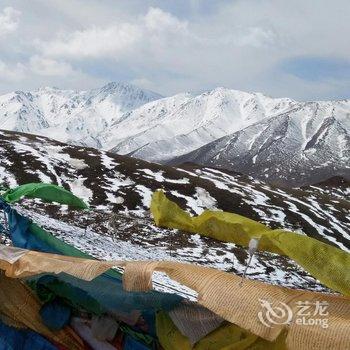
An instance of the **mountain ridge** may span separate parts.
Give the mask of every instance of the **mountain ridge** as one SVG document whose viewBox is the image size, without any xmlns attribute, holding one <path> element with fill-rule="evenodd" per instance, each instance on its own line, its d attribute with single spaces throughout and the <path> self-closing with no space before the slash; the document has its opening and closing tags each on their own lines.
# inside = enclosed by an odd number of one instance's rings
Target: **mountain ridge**
<svg viewBox="0 0 350 350">
<path fill-rule="evenodd" d="M 28 92 L 18 91 L 0 96 L 0 113 L 3 117 L 0 123 L 3 129 L 50 136 L 61 141 L 92 146 L 100 148 L 102 143 L 97 136 L 116 119 L 126 112 L 152 100 L 161 98 L 163 96 L 148 90 L 144 90 L 130 84 L 111 82 L 100 88 L 85 91 L 69 90 L 61 90 L 57 88 L 45 87 Z"/>
<path fill-rule="evenodd" d="M 190 162 L 238 171 L 280 185 L 301 186 L 322 181 L 336 175 L 350 179 L 350 136 L 347 129 L 335 116 L 325 117 L 314 130 L 309 138 L 302 137 L 304 119 L 291 117 L 289 112 L 252 125 L 235 133 L 223 137 L 199 148 L 187 154 L 171 160 L 165 163 L 175 165 L 184 162 Z M 309 123 L 315 122 L 311 119 Z"/>
<path fill-rule="evenodd" d="M 160 163 L 178 164 L 182 161 L 199 162 L 200 164 L 227 168 L 282 185 L 300 186 L 338 175 L 350 178 L 350 100 L 300 102 L 287 98 L 272 98 L 260 93 L 250 93 L 220 87 L 200 94 L 182 93 L 167 97 L 124 83 L 111 82 L 100 88 L 87 91 L 62 90 L 54 88 L 43 88 L 30 92 L 16 92 L 0 96 L 0 128 L 48 136 L 60 141 L 112 151 L 119 154 L 127 154 L 137 158 Z M 300 181 L 297 174 L 305 179 Z"/>
</svg>

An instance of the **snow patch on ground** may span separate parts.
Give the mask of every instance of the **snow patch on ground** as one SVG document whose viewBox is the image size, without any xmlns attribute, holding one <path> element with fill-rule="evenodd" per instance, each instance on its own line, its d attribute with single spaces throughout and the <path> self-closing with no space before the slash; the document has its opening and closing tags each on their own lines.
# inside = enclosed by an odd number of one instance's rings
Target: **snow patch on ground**
<svg viewBox="0 0 350 350">
<path fill-rule="evenodd" d="M 202 188 L 197 187 L 195 195 L 193 197 L 185 195 L 182 194 L 177 191 L 174 190 L 170 191 L 171 194 L 177 197 L 185 199 L 187 203 L 187 207 L 191 209 L 195 214 L 199 215 L 206 209 L 216 209 L 216 203 L 217 205 L 216 199 L 212 197 L 209 193 L 209 192 Z"/>
<path fill-rule="evenodd" d="M 84 185 L 84 180 L 85 182 L 86 178 L 80 177 L 75 180 L 69 183 L 70 188 L 73 193 L 77 196 L 81 198 L 85 201 L 89 203 L 92 198 L 93 194 L 93 192 Z"/>
<path fill-rule="evenodd" d="M 4 167 L 0 166 L 0 180 L 1 184 L 7 183 L 9 186 L 10 187 L 14 187 L 18 186 L 16 179 L 14 178 L 12 174 L 8 173 L 8 172 Z"/>
<path fill-rule="evenodd" d="M 199 206 L 205 209 L 216 209 L 217 207 L 217 203 L 216 199 L 212 197 L 208 191 L 200 187 L 197 187 L 195 188 L 196 192 L 195 196 L 197 199 L 198 206 Z"/>
<path fill-rule="evenodd" d="M 50 159 L 55 159 L 59 161 L 65 162 L 72 167 L 78 170 L 81 170 L 87 167 L 89 167 L 88 166 L 83 159 L 73 158 L 68 154 L 67 153 L 63 153 L 64 149 L 65 148 L 61 146 L 49 145 L 44 148 L 43 151 L 47 151 L 45 152 L 52 158 Z"/>
<path fill-rule="evenodd" d="M 163 175 L 163 171 L 155 172 L 149 169 L 140 169 L 140 171 L 141 171 L 155 179 L 158 182 L 164 182 L 165 179 Z"/>
<path fill-rule="evenodd" d="M 120 163 L 115 162 L 113 158 L 110 157 L 106 154 L 107 153 L 102 151 L 100 154 L 101 155 L 101 159 L 103 166 L 110 170 L 114 169 Z"/>
<path fill-rule="evenodd" d="M 147 208 L 151 207 L 150 206 L 153 193 L 153 191 L 146 187 L 142 185 L 136 185 L 135 188 L 136 190 L 140 195 L 142 199 L 142 204 Z"/>
</svg>

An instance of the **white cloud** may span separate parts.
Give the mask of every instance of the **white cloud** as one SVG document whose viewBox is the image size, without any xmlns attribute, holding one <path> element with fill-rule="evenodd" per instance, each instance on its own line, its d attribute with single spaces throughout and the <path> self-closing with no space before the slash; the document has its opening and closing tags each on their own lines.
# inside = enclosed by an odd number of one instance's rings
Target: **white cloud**
<svg viewBox="0 0 350 350">
<path fill-rule="evenodd" d="M 350 62 L 350 47 L 346 42 L 350 29 L 350 4 L 349 0 L 319 1 L 296 0 L 288 3 L 279 0 L 191 1 L 179 2 L 136 0 L 130 1 L 70 0 L 16 1 L 16 9 L 0 11 L 0 35 L 12 31 L 12 35 L 3 35 L 0 39 L 0 59 L 5 66 L 0 72 L 0 90 L 7 91 L 15 85 L 18 90 L 41 84 L 80 88 L 112 80 L 129 80 L 164 94 L 172 94 L 183 91 L 208 89 L 220 86 L 252 91 L 261 91 L 271 95 L 307 99 L 350 95 L 350 82 L 345 79 L 316 81 L 310 82 L 301 74 L 296 77 L 281 68 L 283 62 L 295 57 L 330 57 Z M 22 12 L 20 24 L 18 11 Z M 12 78 L 13 84 L 6 83 Z M 2 0 L 8 4 L 11 0 Z"/>
<path fill-rule="evenodd" d="M 0 60 L 0 74 L 1 80 L 5 82 L 5 83 L 10 82 L 19 82 L 25 77 L 26 73 L 26 68 L 23 64 L 19 63 L 16 63 L 11 65 L 4 62 Z"/>
<path fill-rule="evenodd" d="M 173 32 L 182 32 L 187 30 L 188 22 L 186 21 L 181 21 L 177 18 L 169 13 L 164 11 L 159 8 L 155 8 L 151 7 L 143 18 L 141 18 L 141 22 L 144 22 L 145 27 L 151 32 L 158 32 L 156 31 L 162 32 L 166 31 Z"/>
<path fill-rule="evenodd" d="M 88 29 L 74 32 L 66 36 L 62 36 L 50 42 L 39 42 L 39 46 L 44 54 L 49 56 L 78 58 L 83 57 L 99 57 L 122 54 L 138 40 L 140 36 L 138 27 L 127 23 L 120 24 L 105 28 L 101 28 L 94 26 Z"/>
<path fill-rule="evenodd" d="M 271 46 L 276 44 L 278 38 L 275 32 L 270 29 L 266 28 L 256 27 L 250 27 L 243 30 L 237 38 L 237 45 L 242 46 L 250 46 L 258 48 L 265 46 Z"/>
<path fill-rule="evenodd" d="M 158 8 L 150 8 L 144 16 L 138 16 L 129 22 L 124 22 L 106 27 L 101 27 L 93 26 L 84 30 L 75 31 L 67 35 L 63 34 L 51 41 L 47 42 L 39 41 L 37 44 L 43 55 L 54 57 L 67 57 L 76 59 L 89 57 L 94 58 L 111 56 L 116 60 L 136 51 L 140 51 L 149 45 L 159 44 L 172 35 L 185 34 L 187 29 L 187 22 L 182 21 Z"/>
<path fill-rule="evenodd" d="M 0 36 L 13 32 L 17 29 L 21 12 L 11 7 L 7 7 L 3 9 L 3 10 L 0 14 Z"/>
<path fill-rule="evenodd" d="M 157 90 L 156 86 L 155 86 L 154 82 L 149 79 L 141 77 L 140 78 L 136 78 L 130 81 L 130 83 L 135 85 L 141 88 L 151 90 Z"/>
<path fill-rule="evenodd" d="M 31 57 L 29 63 L 29 67 L 33 73 L 40 75 L 47 76 L 63 76 L 74 73 L 70 64 L 64 62 L 60 62 L 56 60 L 35 55 L 35 56 Z"/>
<path fill-rule="evenodd" d="M 0 61 L 0 76 L 3 81 L 12 82 L 21 82 L 27 78 L 32 77 L 32 79 L 35 75 L 46 76 L 59 76 L 59 77 L 76 74 L 76 73 L 69 64 L 51 59 L 38 56 L 32 56 L 28 62 L 11 64 Z"/>
<path fill-rule="evenodd" d="M 92 77 L 79 70 L 73 69 L 69 64 L 51 59 L 38 56 L 32 56 L 27 62 L 21 63 L 7 63 L 0 60 L 0 90 L 2 87 L 4 93 L 14 90 L 21 90 L 34 89 L 43 86 L 57 86 L 68 89 L 87 89 L 102 85 L 104 81 L 100 79 Z"/>
</svg>

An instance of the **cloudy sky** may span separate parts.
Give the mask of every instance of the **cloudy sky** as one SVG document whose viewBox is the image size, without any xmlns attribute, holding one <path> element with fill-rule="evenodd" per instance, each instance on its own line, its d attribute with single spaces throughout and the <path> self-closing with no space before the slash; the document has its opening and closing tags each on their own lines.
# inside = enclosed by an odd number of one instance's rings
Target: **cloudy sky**
<svg viewBox="0 0 350 350">
<path fill-rule="evenodd" d="M 52 86 L 71 89 L 85 89 L 97 87 L 111 81 L 127 81 L 166 95 L 187 91 L 201 92 L 219 86 L 249 91 L 260 91 L 273 96 L 286 96 L 302 100 L 350 98 L 350 0 L 163 0 L 159 1 L 133 0 L 0 0 L 0 93 L 16 90 L 28 90 L 44 86 Z"/>
</svg>

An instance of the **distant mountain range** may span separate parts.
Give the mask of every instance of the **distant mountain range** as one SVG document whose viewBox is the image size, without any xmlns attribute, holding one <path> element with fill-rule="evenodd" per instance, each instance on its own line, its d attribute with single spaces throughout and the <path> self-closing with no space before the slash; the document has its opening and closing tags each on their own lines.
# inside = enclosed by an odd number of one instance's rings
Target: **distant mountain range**
<svg viewBox="0 0 350 350">
<path fill-rule="evenodd" d="M 134 86 L 124 84 L 110 83 L 101 88 L 88 91 L 72 91 L 46 87 L 30 92 L 17 91 L 0 96 L 0 128 L 3 129 L 30 133 L 48 136 L 61 141 L 99 148 L 105 145 L 104 136 L 112 124 L 123 117 L 124 113 L 154 100 L 160 99 L 162 96 L 152 92 L 140 89 Z"/>
<path fill-rule="evenodd" d="M 178 164 L 189 162 L 241 172 L 283 186 L 300 186 L 322 181 L 336 175 L 350 179 L 350 100 L 334 101 L 300 102 L 286 98 L 271 98 L 259 93 L 250 93 L 220 88 L 198 95 L 184 93 L 165 98 L 156 93 L 123 83 L 111 83 L 101 88 L 88 91 L 70 91 L 51 88 L 44 88 L 31 92 L 19 91 L 0 96 L 0 128 L 47 136 L 68 143 L 94 147 L 159 163 Z"/>
</svg>

